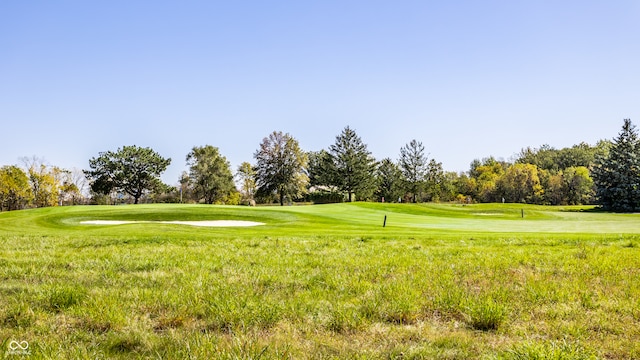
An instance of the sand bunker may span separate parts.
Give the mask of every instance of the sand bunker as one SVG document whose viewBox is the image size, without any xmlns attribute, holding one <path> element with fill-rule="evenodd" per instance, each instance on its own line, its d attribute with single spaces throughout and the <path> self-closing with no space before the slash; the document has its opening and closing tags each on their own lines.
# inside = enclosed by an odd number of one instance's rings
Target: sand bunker
<svg viewBox="0 0 640 360">
<path fill-rule="evenodd" d="M 82 221 L 81 224 L 96 225 L 111 225 L 136 224 L 144 223 L 147 224 L 173 224 L 194 226 L 203 227 L 246 227 L 264 225 L 264 223 L 250 221 L 228 220 L 218 220 L 196 221 L 131 221 L 109 220 L 91 220 L 87 221 Z"/>
<path fill-rule="evenodd" d="M 124 224 L 135 223 L 134 221 L 124 221 L 104 220 L 91 220 L 89 221 L 84 221 L 80 222 L 81 224 L 100 225 L 120 225 Z"/>
</svg>

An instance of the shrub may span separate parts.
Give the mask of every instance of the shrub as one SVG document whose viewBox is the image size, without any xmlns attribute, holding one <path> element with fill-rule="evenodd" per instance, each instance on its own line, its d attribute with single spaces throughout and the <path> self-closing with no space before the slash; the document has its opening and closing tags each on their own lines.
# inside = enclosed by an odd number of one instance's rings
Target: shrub
<svg viewBox="0 0 640 360">
<path fill-rule="evenodd" d="M 344 195 L 341 193 L 335 192 L 319 191 L 315 191 L 308 194 L 307 195 L 305 200 L 316 204 L 339 203 L 344 202 Z"/>
</svg>

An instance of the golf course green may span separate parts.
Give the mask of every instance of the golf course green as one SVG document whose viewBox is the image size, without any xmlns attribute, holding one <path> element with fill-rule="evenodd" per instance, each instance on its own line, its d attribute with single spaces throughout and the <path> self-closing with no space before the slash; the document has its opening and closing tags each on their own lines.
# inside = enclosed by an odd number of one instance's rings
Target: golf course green
<svg viewBox="0 0 640 360">
<path fill-rule="evenodd" d="M 401 204 L 353 203 L 320 205 L 248 207 L 174 204 L 56 207 L 0 213 L 0 355 L 9 358 L 24 356 L 35 359 L 81 358 L 324 359 L 338 358 L 385 359 L 625 359 L 640 358 L 640 214 L 614 214 L 583 206 L 554 207 L 514 204 Z"/>
</svg>

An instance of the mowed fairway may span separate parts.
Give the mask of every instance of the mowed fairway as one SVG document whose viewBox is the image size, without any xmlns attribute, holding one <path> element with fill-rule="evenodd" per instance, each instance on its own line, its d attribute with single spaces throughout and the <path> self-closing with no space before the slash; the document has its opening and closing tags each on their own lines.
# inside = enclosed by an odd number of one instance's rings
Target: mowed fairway
<svg viewBox="0 0 640 360">
<path fill-rule="evenodd" d="M 329 359 L 333 358 L 386 359 L 640 359 L 640 214 L 605 214 L 586 207 L 548 207 L 506 204 L 459 205 L 354 203 L 348 204 L 258 208 L 196 205 L 160 205 L 65 207 L 0 213 L 0 356 L 38 358 L 271 359 Z M 163 223 L 159 221 L 206 221 L 237 220 L 264 223 L 253 227 L 206 227 Z M 120 225 L 95 225 L 82 223 L 97 220 L 144 221 Z"/>
</svg>

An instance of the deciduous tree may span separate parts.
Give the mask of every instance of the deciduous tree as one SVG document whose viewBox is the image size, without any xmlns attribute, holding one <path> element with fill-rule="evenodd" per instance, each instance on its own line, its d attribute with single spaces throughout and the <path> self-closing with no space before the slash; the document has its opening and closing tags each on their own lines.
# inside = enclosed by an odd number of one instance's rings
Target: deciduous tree
<svg viewBox="0 0 640 360">
<path fill-rule="evenodd" d="M 50 165 L 42 158 L 34 156 L 32 157 L 24 157 L 21 159 L 25 166 L 29 180 L 33 196 L 32 205 L 36 207 L 45 207 L 58 205 L 59 197 L 61 193 L 64 180 L 69 173 L 69 171 Z"/>
<path fill-rule="evenodd" d="M 85 197 L 88 195 L 89 189 L 86 177 L 82 170 L 77 168 L 73 168 L 70 172 L 66 174 L 65 181 L 63 185 L 64 189 L 63 190 L 63 201 L 64 201 L 73 205 L 81 204 L 85 201 Z"/>
<path fill-rule="evenodd" d="M 237 170 L 236 175 L 239 181 L 242 194 L 245 199 L 246 200 L 250 201 L 254 200 L 255 195 L 256 191 L 256 173 L 252 165 L 248 162 L 244 162 L 240 164 Z"/>
<path fill-rule="evenodd" d="M 601 152 L 601 143 L 593 146 L 583 142 L 569 148 L 555 149 L 548 145 L 543 145 L 537 149 L 533 149 L 529 147 L 522 149 L 516 161 L 517 163 L 530 164 L 536 165 L 539 169 L 548 171 L 552 174 L 557 174 L 558 172 L 570 167 L 589 167 L 594 164 L 597 153 Z"/>
<path fill-rule="evenodd" d="M 33 196 L 34 194 L 33 204 L 37 207 L 43 207 L 56 206 L 58 203 L 61 184 L 60 178 L 62 170 L 56 167 L 48 167 L 45 165 L 41 165 L 38 167 L 30 167 L 28 170 L 29 180 L 32 186 Z"/>
<path fill-rule="evenodd" d="M 544 192 L 539 179 L 538 170 L 536 166 L 531 164 L 521 164 L 517 163 L 510 166 L 496 184 L 498 193 L 504 198 L 506 202 L 517 203 L 539 203 L 542 201 Z"/>
<path fill-rule="evenodd" d="M 496 202 L 501 200 L 496 191 L 497 182 L 505 174 L 505 168 L 509 167 L 505 162 L 499 161 L 492 157 L 481 160 L 474 160 L 471 165 L 470 174 L 471 177 L 475 182 L 477 188 L 476 192 L 478 200 L 482 202 Z"/>
<path fill-rule="evenodd" d="M 218 148 L 208 145 L 200 147 L 196 146 L 189 153 L 186 158 L 187 165 L 189 166 L 189 183 L 192 189 L 192 193 L 196 201 L 204 200 L 205 204 L 212 204 L 217 201 L 220 201 L 235 191 L 233 176 L 230 169 L 230 165 L 226 158 L 220 154 Z"/>
<path fill-rule="evenodd" d="M 563 188 L 566 198 L 566 203 L 570 205 L 574 205 L 589 204 L 593 201 L 595 193 L 595 188 L 594 183 L 587 168 L 583 166 L 576 167 L 569 167 L 563 170 L 562 175 Z"/>
<path fill-rule="evenodd" d="M 16 166 L 3 166 L 0 170 L 0 211 L 7 210 L 18 210 L 24 208 L 31 199 L 32 195 L 31 188 L 29 184 L 29 180 L 27 175 L 23 170 Z"/>
<path fill-rule="evenodd" d="M 264 138 L 258 150 L 253 154 L 257 162 L 255 167 L 256 175 L 257 194 L 262 196 L 274 194 L 278 197 L 280 205 L 284 205 L 284 201 L 286 197 L 293 198 L 300 196 L 305 192 L 308 181 L 308 176 L 305 171 L 308 161 L 306 153 L 302 151 L 297 140 L 290 135 L 275 131 L 268 136 Z"/>
</svg>

